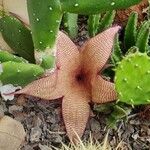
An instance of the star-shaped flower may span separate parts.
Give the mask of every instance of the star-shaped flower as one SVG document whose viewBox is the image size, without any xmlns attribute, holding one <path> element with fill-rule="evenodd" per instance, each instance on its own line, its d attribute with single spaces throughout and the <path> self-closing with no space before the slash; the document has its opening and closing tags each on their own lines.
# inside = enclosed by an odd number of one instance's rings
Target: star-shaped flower
<svg viewBox="0 0 150 150">
<path fill-rule="evenodd" d="M 116 99 L 117 95 L 114 89 L 114 84 L 107 81 L 102 78 L 99 74 L 102 69 L 106 63 L 111 54 L 113 46 L 115 36 L 118 31 L 120 27 L 116 26 L 109 29 L 96 36 L 88 41 L 79 49 L 77 47 L 64 33 L 60 32 L 57 39 L 57 46 L 56 67 L 55 71 L 48 76 L 35 81 L 28 85 L 23 89 L 14 94 L 24 94 L 37 97 L 48 100 L 62 98 L 62 109 L 63 117 L 68 135 L 71 141 L 76 137 L 75 132 L 81 137 L 84 131 L 90 113 L 90 109 L 89 102 L 99 103 L 103 103 L 112 101 Z"/>
</svg>

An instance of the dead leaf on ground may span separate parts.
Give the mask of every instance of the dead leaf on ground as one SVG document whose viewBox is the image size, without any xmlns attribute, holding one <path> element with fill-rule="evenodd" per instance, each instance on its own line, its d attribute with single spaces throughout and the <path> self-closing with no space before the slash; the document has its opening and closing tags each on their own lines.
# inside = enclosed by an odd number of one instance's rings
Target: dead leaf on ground
<svg viewBox="0 0 150 150">
<path fill-rule="evenodd" d="M 17 121 L 7 116 L 3 116 L 5 117 L 0 118 L 0 150 L 19 150 L 20 145 L 22 144 L 25 138 L 25 132 L 23 127 L 20 122 Z"/>
</svg>

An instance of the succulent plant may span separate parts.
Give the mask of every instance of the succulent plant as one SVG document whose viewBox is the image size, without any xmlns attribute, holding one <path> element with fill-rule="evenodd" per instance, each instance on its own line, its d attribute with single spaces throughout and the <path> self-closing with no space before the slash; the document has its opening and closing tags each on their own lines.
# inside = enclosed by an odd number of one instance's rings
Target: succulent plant
<svg viewBox="0 0 150 150">
<path fill-rule="evenodd" d="M 106 119 L 106 124 L 108 128 L 118 129 L 117 128 L 117 123 L 121 121 L 122 120 L 127 120 L 128 116 L 131 112 L 131 106 L 124 104 L 126 103 L 118 102 L 119 103 L 112 102 L 114 103 L 110 103 L 104 104 L 94 105 L 94 111 L 96 111 L 98 113 L 106 114 L 109 116 Z"/>
<path fill-rule="evenodd" d="M 143 23 L 142 21 L 140 26 L 137 25 L 138 15 L 136 12 L 132 12 L 129 17 L 126 27 L 125 27 L 124 42 L 121 42 L 119 38 L 119 36 L 117 36 L 115 43 L 114 52 L 113 50 L 112 58 L 112 62 L 114 65 L 115 67 L 117 64 L 117 62 L 121 61 L 122 57 L 123 59 L 123 54 L 127 54 L 136 49 L 137 48 L 133 48 L 136 46 L 140 52 L 147 53 L 149 53 L 150 49 L 149 43 L 150 33 L 150 22 L 149 20 L 145 20 Z"/>
<path fill-rule="evenodd" d="M 101 18 L 102 15 L 101 14 L 89 15 L 88 24 L 88 30 L 90 37 L 92 37 L 106 29 L 111 26 L 114 20 L 115 15 L 115 11 L 106 11 L 108 12 L 104 13 L 103 17 Z"/>
<path fill-rule="evenodd" d="M 88 27 L 88 32 L 90 37 L 91 37 L 95 36 L 98 32 L 98 28 L 100 20 L 101 15 L 99 14 L 95 14 L 93 15 L 89 15 L 88 22 L 87 21 Z"/>
<path fill-rule="evenodd" d="M 65 29 L 71 38 L 73 38 L 77 37 L 78 31 L 78 23 L 77 25 L 78 18 L 78 14 L 68 13 L 64 13 L 63 18 L 63 24 Z"/>
<path fill-rule="evenodd" d="M 146 53 L 134 52 L 136 53 L 131 53 L 129 54 L 121 61 L 116 69 L 115 82 L 116 91 L 118 92 L 119 101 L 124 102 L 131 105 L 150 104 L 150 90 L 149 86 L 150 76 L 150 58 Z"/>
<path fill-rule="evenodd" d="M 68 28 L 71 34 L 75 36 L 77 29 L 75 26 L 73 33 L 72 28 L 77 22 L 77 14 L 72 14 L 70 13 L 90 14 L 99 13 L 107 10 L 111 10 L 115 9 L 122 8 L 138 3 L 141 0 L 135 0 L 128 2 L 121 3 L 118 1 L 110 3 L 104 1 L 102 6 L 100 2 L 96 1 L 94 2 L 99 6 L 95 9 L 94 5 L 90 5 L 89 1 L 84 2 L 80 0 L 68 2 L 68 1 L 60 1 L 58 0 L 54 1 L 48 0 L 44 2 L 41 0 L 27 0 L 27 4 L 25 1 L 21 1 L 22 5 L 28 6 L 28 13 L 26 7 L 22 7 L 21 9 L 16 9 L 10 4 L 10 0 L 4 0 L 1 10 L 0 28 L 2 36 L 9 46 L 15 53 L 15 55 L 9 54 L 1 51 L 0 59 L 4 67 L 8 61 L 12 61 L 14 67 L 16 67 L 16 63 L 19 62 L 25 66 L 29 66 L 30 69 L 30 63 L 25 64 L 27 61 L 31 63 L 35 63 L 35 62 L 45 69 L 53 68 L 55 65 L 55 52 L 57 48 L 55 48 L 55 43 L 59 27 L 62 17 L 63 13 L 66 12 L 69 18 L 72 17 L 72 19 L 69 23 L 67 19 Z M 104 17 L 101 23 L 101 29 L 109 26 L 111 22 L 114 13 L 108 12 Z M 25 70 L 32 76 L 31 79 L 33 80 L 35 79 L 32 72 Z M 14 68 L 12 75 L 14 78 L 16 73 L 17 68 Z M 28 25 L 28 14 L 29 14 L 31 32 Z M 15 6 L 18 6 L 20 2 L 18 4 L 16 0 L 14 2 Z M 18 86 L 19 84 L 23 85 L 23 83 L 18 79 Z M 22 75 L 24 74 L 20 74 L 21 78 L 25 78 Z M 4 11 L 12 12 L 7 14 Z M 24 58 L 24 59 L 18 57 L 18 55 Z M 41 68 L 35 65 L 35 68 Z M 12 63 L 9 62 L 7 66 L 8 66 Z M 24 9 L 24 13 L 20 12 Z M 19 19 L 23 20 L 24 24 Z M 9 66 L 5 68 L 10 68 Z M 40 72 L 37 76 L 41 74 Z M 11 80 L 13 79 L 9 76 Z M 4 78 L 5 76 L 3 71 Z M 11 15 L 15 15 L 15 17 Z"/>
<path fill-rule="evenodd" d="M 2 50 L 0 50 L 0 63 L 1 63 L 9 61 L 18 62 L 22 62 L 26 63 L 29 62 L 21 57 L 16 56 L 6 51 Z"/>
<path fill-rule="evenodd" d="M 37 65 L 33 64 L 23 63 L 19 62 L 15 62 L 7 61 L 8 62 L 3 62 L 0 66 L 1 70 L 0 71 L 0 80 L 3 85 L 10 84 L 12 84 L 16 86 L 24 86 L 28 84 L 34 80 L 35 80 L 40 76 L 44 74 L 44 69 L 41 67 Z"/>
<path fill-rule="evenodd" d="M 11 48 L 11 49 L 22 57 L 29 61 L 29 62 L 33 63 L 35 62 L 34 55 L 34 50 L 32 38 L 31 34 L 29 29 L 22 24 L 19 20 L 12 16 L 4 15 L 0 20 L 0 30 L 2 35 L 4 39 Z"/>
</svg>

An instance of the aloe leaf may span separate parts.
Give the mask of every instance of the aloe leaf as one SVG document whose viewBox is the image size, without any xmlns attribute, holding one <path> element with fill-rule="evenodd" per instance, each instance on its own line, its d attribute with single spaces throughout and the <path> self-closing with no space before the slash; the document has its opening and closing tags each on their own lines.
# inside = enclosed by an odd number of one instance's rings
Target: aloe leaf
<svg viewBox="0 0 150 150">
<path fill-rule="evenodd" d="M 98 29 L 98 32 L 101 32 L 111 26 L 113 22 L 115 17 L 116 11 L 110 11 L 106 12 L 106 13 L 100 22 Z"/>
<path fill-rule="evenodd" d="M 10 16 L 4 16 L 4 17 L 0 19 L 0 28 L 2 35 L 4 39 L 11 48 L 12 49 L 22 57 L 29 61 L 29 62 L 33 63 L 35 62 L 34 55 L 34 50 L 32 38 L 30 31 L 30 30 L 25 27 L 19 20 L 14 17 Z"/>
<path fill-rule="evenodd" d="M 128 49 L 135 45 L 136 38 L 137 32 L 137 28 L 138 14 L 137 12 L 132 12 L 132 13 L 129 18 L 128 21 L 128 22 L 125 29 L 125 33 L 124 42 L 126 49 Z"/>
<path fill-rule="evenodd" d="M 83 14 L 99 14 L 101 12 L 109 11 L 113 10 L 118 9 L 126 8 L 132 5 L 134 5 L 140 2 L 142 0 L 110 0 L 112 1 L 106 0 L 93 0 L 91 3 L 91 0 L 69 0 L 71 1 L 65 0 L 60 0 L 60 1 L 62 5 L 62 9 L 67 12 Z"/>
<path fill-rule="evenodd" d="M 2 34 L 0 32 L 0 48 L 1 50 L 5 50 L 11 53 L 15 53 L 5 41 L 3 38 Z"/>
<path fill-rule="evenodd" d="M 150 22 L 148 21 L 147 21 L 143 23 L 141 27 L 137 36 L 136 46 L 138 47 L 140 52 L 147 52 L 148 50 L 148 46 L 150 31 Z"/>
<path fill-rule="evenodd" d="M 88 32 L 90 37 L 92 37 L 96 35 L 97 34 L 98 26 L 99 26 L 100 14 L 95 14 L 97 15 L 89 15 L 88 22 Z"/>
<path fill-rule="evenodd" d="M 7 84 L 12 84 L 16 86 L 24 86 L 35 80 L 40 76 L 44 74 L 44 69 L 41 67 L 37 65 L 25 63 L 13 62 L 5 62 L 1 64 L 1 69 L 0 80 L 4 85 Z"/>
<path fill-rule="evenodd" d="M 9 53 L 10 52 L 0 50 L 0 63 L 7 62 L 8 61 L 21 62 L 27 63 L 27 61 L 21 57 L 19 57 Z"/>
<path fill-rule="evenodd" d="M 71 38 L 76 38 L 77 37 L 78 29 L 77 21 L 78 19 L 78 14 L 68 13 L 64 13 L 63 20 L 63 22 L 65 29 L 68 33 Z"/>
</svg>

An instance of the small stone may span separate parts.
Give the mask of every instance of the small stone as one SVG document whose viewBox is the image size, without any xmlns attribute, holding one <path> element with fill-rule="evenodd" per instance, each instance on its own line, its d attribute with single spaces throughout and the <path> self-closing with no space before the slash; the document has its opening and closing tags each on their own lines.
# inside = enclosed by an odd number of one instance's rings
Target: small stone
<svg viewBox="0 0 150 150">
<path fill-rule="evenodd" d="M 30 139 L 31 143 L 38 142 L 40 141 L 40 137 L 42 133 L 42 131 L 39 127 L 35 127 L 31 129 Z"/>
<path fill-rule="evenodd" d="M 31 147 L 33 146 L 27 145 L 24 146 L 20 149 L 23 150 L 35 150 Z"/>
<path fill-rule="evenodd" d="M 53 150 L 51 148 L 45 145 L 43 145 L 39 144 L 39 146 L 40 150 Z"/>
<path fill-rule="evenodd" d="M 54 143 L 62 143 L 62 137 L 58 134 L 51 134 L 50 141 L 52 141 Z"/>
<path fill-rule="evenodd" d="M 9 112 L 12 114 L 16 112 L 22 112 L 23 110 L 23 106 L 20 106 L 14 105 L 9 107 Z"/>
<path fill-rule="evenodd" d="M 97 133 L 98 131 L 99 133 L 101 128 L 99 122 L 93 118 L 90 120 L 90 124 L 91 130 L 92 131 Z"/>
<path fill-rule="evenodd" d="M 2 105 L 0 105 L 0 117 L 3 116 L 4 116 L 4 109 Z"/>
</svg>

